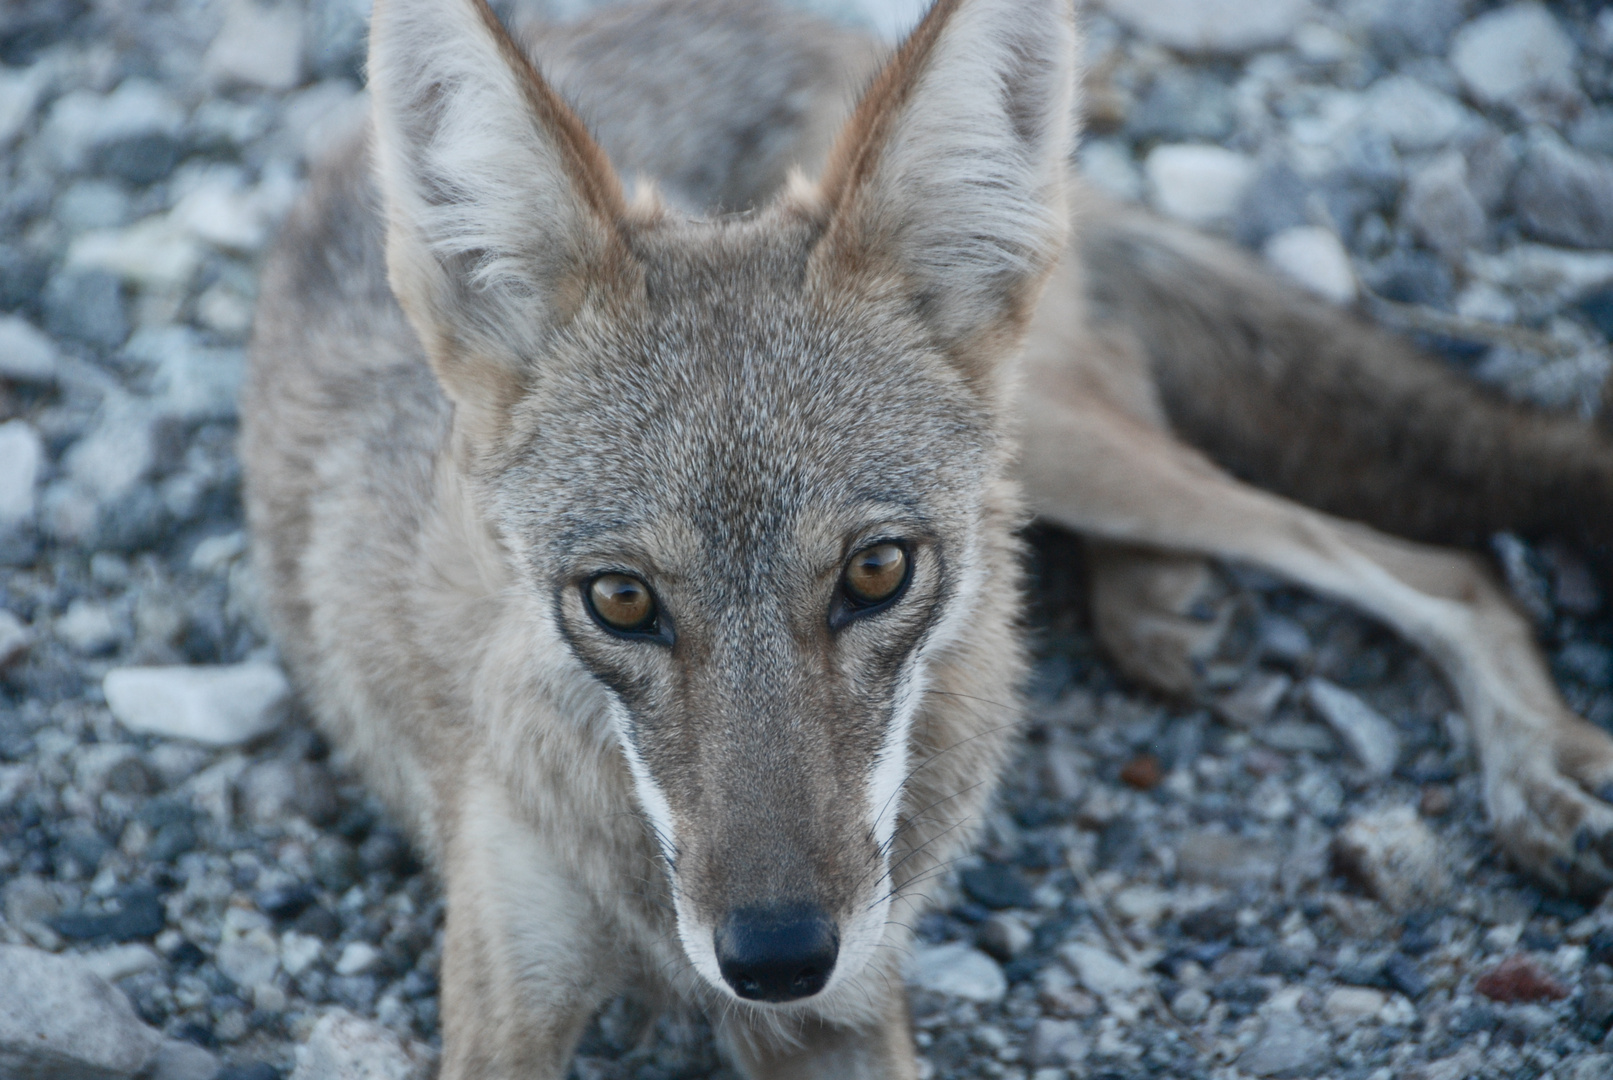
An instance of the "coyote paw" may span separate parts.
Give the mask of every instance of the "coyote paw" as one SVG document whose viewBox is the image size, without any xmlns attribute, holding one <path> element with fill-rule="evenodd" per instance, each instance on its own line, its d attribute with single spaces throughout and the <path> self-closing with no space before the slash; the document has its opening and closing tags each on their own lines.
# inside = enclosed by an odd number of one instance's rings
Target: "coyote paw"
<svg viewBox="0 0 1613 1080">
<path fill-rule="evenodd" d="M 1578 718 L 1564 718 L 1545 733 L 1537 729 L 1490 748 L 1486 770 L 1486 802 L 1499 846 L 1521 869 L 1558 890 L 1583 897 L 1596 897 L 1613 885 L 1613 741 L 1605 732 Z"/>
</svg>

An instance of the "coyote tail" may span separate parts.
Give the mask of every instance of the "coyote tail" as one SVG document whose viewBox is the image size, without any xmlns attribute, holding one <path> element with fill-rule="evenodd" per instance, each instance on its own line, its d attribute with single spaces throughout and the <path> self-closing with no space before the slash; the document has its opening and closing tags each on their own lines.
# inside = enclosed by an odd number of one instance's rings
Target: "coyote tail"
<svg viewBox="0 0 1613 1080">
<path fill-rule="evenodd" d="M 1143 344 L 1172 427 L 1236 476 L 1319 509 L 1422 541 L 1479 547 L 1497 531 L 1567 539 L 1594 549 L 1613 548 L 1613 441 L 1599 428 L 1572 417 L 1506 401 L 1408 343 L 1273 277 L 1240 251 L 1170 224 L 1127 211 L 1083 217 L 1079 244 L 1094 319 L 1122 323 Z"/>
</svg>

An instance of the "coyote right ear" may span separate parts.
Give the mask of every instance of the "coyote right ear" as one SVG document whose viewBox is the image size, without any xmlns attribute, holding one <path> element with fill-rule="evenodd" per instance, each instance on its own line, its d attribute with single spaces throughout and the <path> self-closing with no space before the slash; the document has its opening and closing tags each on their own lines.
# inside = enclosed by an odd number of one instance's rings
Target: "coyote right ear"
<svg viewBox="0 0 1613 1080">
<path fill-rule="evenodd" d="M 369 61 L 378 181 L 385 202 L 388 271 L 393 290 L 419 334 L 439 379 L 461 413 L 461 422 L 493 430 L 521 390 L 527 364 L 544 353 L 552 333 L 577 309 L 587 289 L 631 272 L 632 259 L 620 234 L 625 211 L 621 187 L 602 150 L 506 33 L 484 0 L 375 0 L 371 28 Z"/>
<path fill-rule="evenodd" d="M 1072 0 L 938 0 L 874 82 L 836 142 L 819 186 L 817 207 L 827 231 L 813 254 L 814 268 L 833 281 L 862 270 L 895 271 L 942 347 L 963 359 L 973 342 L 1007 333 L 1017 338 L 1065 241 L 1067 172 L 1076 134 L 1077 46 Z"/>
</svg>

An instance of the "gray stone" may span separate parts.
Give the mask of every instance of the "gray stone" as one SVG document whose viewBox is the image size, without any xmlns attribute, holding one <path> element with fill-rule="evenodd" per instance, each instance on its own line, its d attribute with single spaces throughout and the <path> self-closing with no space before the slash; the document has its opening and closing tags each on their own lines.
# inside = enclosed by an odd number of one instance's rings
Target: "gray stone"
<svg viewBox="0 0 1613 1080">
<path fill-rule="evenodd" d="M 1578 50 L 1546 5 L 1530 0 L 1491 11 L 1470 22 L 1458 32 L 1451 47 L 1450 60 L 1467 91 L 1480 102 L 1489 105 L 1506 104 L 1527 114 L 1579 93 L 1574 68 Z"/>
<path fill-rule="evenodd" d="M 995 958 L 1003 962 L 1008 962 L 1024 952 L 1033 943 L 1034 935 L 1022 918 L 1012 914 L 1000 912 L 994 914 L 981 926 L 978 936 L 980 946 Z"/>
<path fill-rule="evenodd" d="M 0 1076 L 42 1080 L 119 1080 L 138 1075 L 154 1060 L 162 1042 L 161 1036 L 138 1019 L 125 997 L 76 958 L 53 955 L 23 946 L 0 945 Z"/>
<path fill-rule="evenodd" d="M 53 217 L 71 232 L 80 232 L 88 229 L 111 228 L 127 224 L 131 211 L 130 197 L 120 185 L 100 178 L 77 182 L 57 197 L 53 210 Z"/>
<path fill-rule="evenodd" d="M 1007 981 L 1000 966 L 986 954 L 962 941 L 933 946 L 920 945 L 915 948 L 907 968 L 907 983 L 915 989 L 983 1004 L 993 1004 L 1002 1000 L 1007 992 Z"/>
<path fill-rule="evenodd" d="M 44 450 L 41 438 L 32 426 L 23 420 L 13 420 L 0 424 L 0 536 L 31 525 L 36 515 L 36 485 L 44 459 Z"/>
<path fill-rule="evenodd" d="M 1191 69 L 1172 67 L 1161 72 L 1127 118 L 1126 133 L 1131 139 L 1155 139 L 1168 142 L 1180 142 L 1196 140 L 1220 141 L 1231 133 L 1236 124 L 1231 93 L 1225 84 L 1211 75 Z"/>
<path fill-rule="evenodd" d="M 328 775 L 322 767 L 310 762 L 275 759 L 253 765 L 242 777 L 239 784 L 239 799 L 243 815 L 254 824 L 267 825 L 282 823 L 289 817 L 298 815 L 313 823 L 328 823 L 337 811 L 336 796 Z"/>
<path fill-rule="evenodd" d="M 1613 161 L 1575 151 L 1554 136 L 1542 133 L 1533 138 L 1515 182 L 1513 194 L 1518 216 L 1530 234 L 1549 242 L 1584 248 L 1613 248 Z"/>
<path fill-rule="evenodd" d="M 127 339 L 130 327 L 121 282 L 117 275 L 103 269 L 65 269 L 51 278 L 42 297 L 46 326 L 52 334 L 106 349 L 114 349 Z"/>
<path fill-rule="evenodd" d="M 1190 1024 L 1198 1022 L 1206 1015 L 1212 1002 L 1207 992 L 1197 987 L 1190 987 L 1178 993 L 1170 1004 L 1172 1012 L 1178 1019 Z"/>
<path fill-rule="evenodd" d="M 1228 833 L 1208 830 L 1199 830 L 1184 834 L 1177 850 L 1177 871 L 1185 882 L 1236 888 L 1246 885 L 1267 886 L 1275 880 L 1278 870 L 1276 854 L 1268 843 Z"/>
<path fill-rule="evenodd" d="M 245 86 L 277 91 L 289 90 L 301 82 L 303 58 L 303 17 L 300 5 L 288 2 L 261 5 L 254 0 L 235 0 L 228 7 L 223 26 L 209 48 L 204 61 L 204 73 L 214 84 L 222 87 Z"/>
<path fill-rule="evenodd" d="M 1387 135 L 1399 150 L 1412 152 L 1432 150 L 1448 145 L 1466 126 L 1478 126 L 1479 120 L 1457 100 L 1408 76 L 1394 75 L 1377 82 L 1367 96 L 1366 108 L 1362 121 L 1371 130 Z"/>
<path fill-rule="evenodd" d="M 70 173 L 96 167 L 120 175 L 134 183 L 148 183 L 171 170 L 186 116 L 167 90 L 144 78 L 129 78 L 106 96 L 87 90 L 74 90 L 56 100 L 40 136 L 59 164 Z"/>
<path fill-rule="evenodd" d="M 1075 1021 L 1043 1018 L 1037 1020 L 1027 1041 L 1026 1054 L 1032 1066 L 1071 1066 L 1080 1064 L 1087 1058 L 1090 1049 L 1081 1025 Z"/>
<path fill-rule="evenodd" d="M 1374 47 L 1392 58 L 1415 53 L 1443 55 L 1453 33 L 1463 22 L 1471 5 L 1471 0 L 1351 0 L 1343 7 L 1349 18 L 1366 29 Z"/>
<path fill-rule="evenodd" d="M 1327 1037 L 1311 1029 L 1291 1010 L 1275 1010 L 1265 1018 L 1260 1035 L 1237 1059 L 1238 1070 L 1259 1077 L 1279 1079 L 1316 1076 L 1325 1070 L 1332 1062 L 1332 1050 Z"/>
<path fill-rule="evenodd" d="M 33 642 L 33 632 L 17 616 L 6 610 L 0 608 L 0 668 L 23 656 Z"/>
<path fill-rule="evenodd" d="M 1159 44 L 1189 53 L 1240 54 L 1281 44 L 1290 38 L 1310 9 L 1309 0 L 1103 0 L 1103 7 L 1119 21 Z"/>
<path fill-rule="evenodd" d="M 1230 692 L 1216 700 L 1214 707 L 1217 715 L 1229 723 L 1246 729 L 1260 727 L 1266 723 L 1292 684 L 1292 679 L 1279 673 L 1259 671 L 1252 673 Z"/>
<path fill-rule="evenodd" d="M 1371 777 L 1384 777 L 1392 773 L 1398 760 L 1400 747 L 1398 732 L 1391 723 L 1358 696 L 1320 677 L 1312 677 L 1303 684 L 1307 700 L 1314 710 L 1339 736 L 1356 760 Z"/>
<path fill-rule="evenodd" d="M 1096 946 L 1072 941 L 1059 948 L 1058 955 L 1077 977 L 1085 989 L 1103 998 L 1127 998 L 1150 985 L 1148 976 L 1117 958 L 1107 950 Z"/>
<path fill-rule="evenodd" d="M 12 315 L 0 316 L 0 380 L 27 383 L 49 383 L 56 379 L 60 354 L 51 339 L 23 318 Z"/>
<path fill-rule="evenodd" d="M 163 414 L 191 422 L 234 418 L 244 370 L 244 355 L 241 349 L 212 347 L 202 344 L 197 333 L 188 327 L 170 326 L 141 330 L 131 337 L 123 351 L 126 356 L 153 367 L 152 385 L 156 406 Z"/>
<path fill-rule="evenodd" d="M 176 1039 L 166 1039 L 158 1048 L 142 1080 L 212 1080 L 220 1073 L 221 1063 L 217 1056 L 204 1048 L 193 1043 Z"/>
<path fill-rule="evenodd" d="M 1450 872 L 1438 840 L 1411 807 L 1401 807 L 1356 817 L 1340 829 L 1333 842 L 1334 864 L 1391 910 L 1403 912 L 1425 907 L 1435 907 L 1445 899 L 1451 887 Z"/>
<path fill-rule="evenodd" d="M 281 722 L 291 689 L 279 667 L 263 662 L 249 662 L 232 666 L 119 668 L 108 672 L 102 684 L 112 716 L 132 731 L 191 740 L 216 747 L 244 744 L 272 730 Z"/>
<path fill-rule="evenodd" d="M 1487 232 L 1487 222 L 1484 210 L 1467 186 L 1467 163 L 1463 155 L 1453 151 L 1441 155 L 1417 171 L 1411 178 L 1401 212 L 1402 220 L 1419 239 L 1448 259 L 1454 259 L 1481 241 Z"/>
<path fill-rule="evenodd" d="M 311 0 L 309 7 L 308 64 L 315 74 L 324 77 L 347 77 L 357 80 L 361 75 L 367 40 L 368 20 L 370 5 L 368 0 Z"/>
<path fill-rule="evenodd" d="M 406 1046 L 393 1032 L 373 1021 L 363 1019 L 341 1009 L 333 1009 L 321 1018 L 297 1054 L 297 1064 L 290 1080 L 426 1080 L 435 1065 L 430 1049 L 416 1042 Z"/>
</svg>

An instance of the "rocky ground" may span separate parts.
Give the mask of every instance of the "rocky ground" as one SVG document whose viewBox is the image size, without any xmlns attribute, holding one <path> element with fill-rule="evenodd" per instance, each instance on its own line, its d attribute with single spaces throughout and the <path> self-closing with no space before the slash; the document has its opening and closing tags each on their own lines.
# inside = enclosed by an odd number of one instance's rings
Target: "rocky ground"
<svg viewBox="0 0 1613 1080">
<path fill-rule="evenodd" d="M 332 1075 L 346 1061 L 398 1078 L 430 1068 L 442 900 L 396 831 L 300 720 L 259 626 L 242 541 L 234 402 L 262 252 L 318 147 L 359 107 L 364 0 L 217 3 L 206 0 L 20 0 L 0 10 L 0 943 L 0 1074 L 274 1080 Z M 1222 604 L 1232 626 L 1195 703 L 1167 705 L 1123 684 L 1096 650 L 1082 616 L 1079 545 L 1051 532 L 1035 536 L 1038 656 L 1023 756 L 944 910 L 924 917 L 911 980 L 926 1075 L 1037 1080 L 1090 1077 L 1613 1077 L 1613 911 L 1544 894 L 1500 865 L 1489 842 L 1463 724 L 1427 663 L 1371 623 L 1255 574 L 1228 567 Z M 1239 240 L 1309 287 L 1407 332 L 1499 392 L 1593 416 L 1601 411 L 1613 324 L 1613 15 L 1593 0 L 1498 5 L 1474 0 L 1105 0 L 1089 13 L 1092 127 L 1080 160 L 1097 184 Z M 1572 550 L 1497 537 L 1494 550 L 1576 709 L 1613 728 L 1613 622 L 1596 573 Z M 725 1076 L 704 1027 L 622 999 L 599 1016 L 573 1070 L 580 1080 Z M 915 6 L 874 0 L 816 0 L 819 9 L 893 33 Z"/>
</svg>

